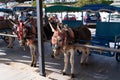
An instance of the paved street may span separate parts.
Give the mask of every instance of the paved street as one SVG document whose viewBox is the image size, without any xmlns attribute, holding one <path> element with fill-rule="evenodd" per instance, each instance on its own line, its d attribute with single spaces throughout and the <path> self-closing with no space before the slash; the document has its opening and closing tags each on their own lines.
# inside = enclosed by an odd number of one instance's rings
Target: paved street
<svg viewBox="0 0 120 80">
<path fill-rule="evenodd" d="M 120 63 L 118 63 L 115 59 L 115 57 L 108 57 L 95 54 L 93 54 L 90 56 L 89 63 L 88 65 L 84 65 L 82 66 L 78 63 L 80 63 L 80 57 L 81 57 L 76 51 L 75 56 L 75 78 L 73 79 L 70 78 L 70 66 L 68 66 L 67 76 L 63 76 L 61 73 L 61 72 L 63 68 L 64 63 L 63 62 L 63 57 L 62 55 L 60 60 L 52 59 L 50 56 L 50 54 L 51 50 L 50 45 L 48 42 L 44 43 L 45 61 L 46 78 L 39 75 L 39 68 L 33 68 L 29 66 L 31 60 L 29 50 L 28 46 L 26 51 L 23 51 L 21 47 L 19 46 L 17 41 L 15 41 L 13 49 L 6 48 L 6 44 L 4 41 L 0 40 L 0 80 L 46 80 L 50 79 L 51 80 L 120 80 Z"/>
</svg>

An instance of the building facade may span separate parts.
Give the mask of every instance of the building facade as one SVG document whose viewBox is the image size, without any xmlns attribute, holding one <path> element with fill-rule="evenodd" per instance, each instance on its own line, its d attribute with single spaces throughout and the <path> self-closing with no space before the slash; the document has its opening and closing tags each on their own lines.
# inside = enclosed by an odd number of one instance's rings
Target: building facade
<svg viewBox="0 0 120 80">
<path fill-rule="evenodd" d="M 120 0 L 113 0 L 113 3 L 111 5 L 116 7 L 120 7 Z"/>
<path fill-rule="evenodd" d="M 120 0 L 113 0 L 115 4 L 116 3 L 120 3 Z"/>
<path fill-rule="evenodd" d="M 61 2 L 77 2 L 79 0 L 45 0 L 46 3 L 50 3 Z M 118 1 L 120 4 L 120 0 L 105 0 L 108 1 L 113 1 L 117 3 Z"/>
<path fill-rule="evenodd" d="M 75 2 L 79 0 L 45 0 L 46 3 L 50 3 L 61 2 Z"/>
</svg>

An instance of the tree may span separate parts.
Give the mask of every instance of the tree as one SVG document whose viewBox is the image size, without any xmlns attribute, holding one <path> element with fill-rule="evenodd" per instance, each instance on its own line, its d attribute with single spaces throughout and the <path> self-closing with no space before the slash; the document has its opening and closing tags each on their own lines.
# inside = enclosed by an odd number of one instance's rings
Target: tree
<svg viewBox="0 0 120 80">
<path fill-rule="evenodd" d="M 101 3 L 109 4 L 113 3 L 113 1 L 103 0 L 101 0 Z"/>
<path fill-rule="evenodd" d="M 97 4 L 101 3 L 110 4 L 114 1 L 101 0 L 78 0 L 78 2 L 74 4 L 75 3 L 71 4 L 71 5 L 80 7 L 88 4 Z M 36 6 L 36 0 L 34 0 L 33 5 L 34 6 Z M 43 3 L 43 7 L 46 7 L 45 3 L 44 5 Z M 44 1 L 45 0 L 43 0 L 43 1 Z"/>
<path fill-rule="evenodd" d="M 25 1 L 31 1 L 29 0 L 14 0 L 20 3 L 24 2 Z"/>
<path fill-rule="evenodd" d="M 78 2 L 74 5 L 79 7 L 89 4 L 100 3 L 100 0 L 78 0 Z"/>
<path fill-rule="evenodd" d="M 36 0 L 34 0 L 34 1 L 32 5 L 32 6 L 36 6 Z M 44 9 L 46 6 L 46 4 L 42 4 L 43 6 Z M 44 1 L 45 0 L 43 0 L 43 1 Z"/>
<path fill-rule="evenodd" d="M 36 6 L 36 0 L 35 0 L 32 5 L 32 6 Z"/>
<path fill-rule="evenodd" d="M 78 2 L 73 6 L 78 6 L 79 7 L 89 4 L 99 4 L 100 3 L 111 4 L 113 1 L 99 0 L 78 0 Z"/>
</svg>

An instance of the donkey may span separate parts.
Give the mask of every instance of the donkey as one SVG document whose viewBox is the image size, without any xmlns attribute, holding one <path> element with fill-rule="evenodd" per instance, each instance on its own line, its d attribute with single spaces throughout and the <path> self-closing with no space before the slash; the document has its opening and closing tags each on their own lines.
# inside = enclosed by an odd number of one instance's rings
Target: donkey
<svg viewBox="0 0 120 80">
<path fill-rule="evenodd" d="M 19 43 L 20 46 L 23 47 L 24 51 L 25 50 L 25 46 L 29 46 L 31 55 L 31 61 L 32 59 L 31 66 L 32 67 L 36 67 L 37 63 L 37 38 L 36 40 L 37 36 L 37 24 L 36 26 L 37 20 L 35 18 L 31 17 L 27 20 L 27 21 L 23 23 L 20 19 L 18 23 L 16 23 L 12 20 L 10 20 L 12 24 L 13 24 L 18 27 L 15 27 L 18 29 L 13 31 L 16 33 Z"/>
<path fill-rule="evenodd" d="M 58 27 L 58 28 L 54 30 L 54 33 L 52 37 L 52 47 L 53 53 L 55 58 L 59 58 L 60 54 L 63 53 L 64 55 L 64 64 L 63 75 L 67 74 L 66 73 L 67 68 L 68 64 L 68 56 L 70 53 L 70 57 L 71 71 L 71 77 L 74 78 L 74 51 L 77 50 L 81 50 L 83 54 L 82 55 L 80 63 L 81 63 L 82 65 L 85 60 L 87 63 L 89 54 L 90 53 L 88 48 L 79 47 L 75 47 L 74 45 L 75 43 L 84 44 L 90 44 L 91 37 L 91 33 L 89 29 L 85 26 L 81 26 L 79 27 L 74 29 L 68 28 L 70 27 L 65 27 L 61 29 Z"/>
<path fill-rule="evenodd" d="M 24 22 L 19 22 L 19 24 L 17 24 L 12 20 L 11 19 L 11 23 L 17 26 L 18 26 L 16 31 L 14 31 L 17 35 L 18 36 L 19 44 L 19 45 L 23 47 L 25 51 L 25 47 L 26 45 L 29 46 L 32 59 L 31 66 L 36 67 L 37 63 L 37 47 L 38 49 L 37 42 L 37 19 L 35 18 L 30 17 L 27 21 L 23 23 Z M 52 29 L 51 31 L 50 25 L 49 23 L 53 23 L 51 25 L 55 25 L 54 24 L 52 20 L 49 20 L 47 23 L 43 17 L 43 35 L 42 33 L 44 41 L 49 40 L 50 40 L 53 34 Z"/>
<path fill-rule="evenodd" d="M 31 16 L 30 16 L 27 21 L 23 22 L 20 20 L 19 19 L 19 23 L 12 20 L 10 20 L 12 24 L 15 24 L 13 25 L 17 26 L 17 30 L 14 30 L 14 31 L 16 34 L 18 38 L 19 44 L 22 48 L 23 46 L 23 48 L 25 52 L 25 47 L 28 46 L 29 46 L 31 55 L 31 61 L 32 59 L 31 66 L 32 67 L 36 67 L 37 63 L 38 56 L 37 55 L 38 50 L 36 49 L 38 49 L 38 45 L 36 44 L 38 44 L 37 37 L 37 19 Z M 49 39 L 47 38 L 46 37 L 46 33 L 45 35 L 44 31 L 47 31 L 48 33 L 48 29 L 44 28 L 43 27 L 44 30 L 43 31 L 44 40 Z M 47 27 L 47 26 L 48 25 L 44 26 Z M 43 20 L 44 22 L 44 19 Z M 49 33 L 48 34 L 49 36 Z"/>
</svg>

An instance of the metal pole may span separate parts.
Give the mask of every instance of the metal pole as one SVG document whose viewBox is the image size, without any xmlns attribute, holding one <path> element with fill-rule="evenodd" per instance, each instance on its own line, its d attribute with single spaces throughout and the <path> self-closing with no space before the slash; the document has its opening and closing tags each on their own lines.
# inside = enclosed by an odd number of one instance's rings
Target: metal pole
<svg viewBox="0 0 120 80">
<path fill-rule="evenodd" d="M 44 55 L 43 42 L 43 38 L 42 33 L 43 35 L 42 31 L 43 33 L 42 20 L 42 13 L 43 15 L 42 8 L 42 0 L 36 0 L 37 12 L 37 25 L 38 39 L 38 47 L 39 59 L 38 57 L 39 61 L 39 65 L 40 75 L 45 76 L 45 66 Z"/>
<path fill-rule="evenodd" d="M 109 14 L 108 22 L 110 22 L 111 11 Z"/>
<path fill-rule="evenodd" d="M 33 3 L 33 0 L 30 1 Z"/>
</svg>

